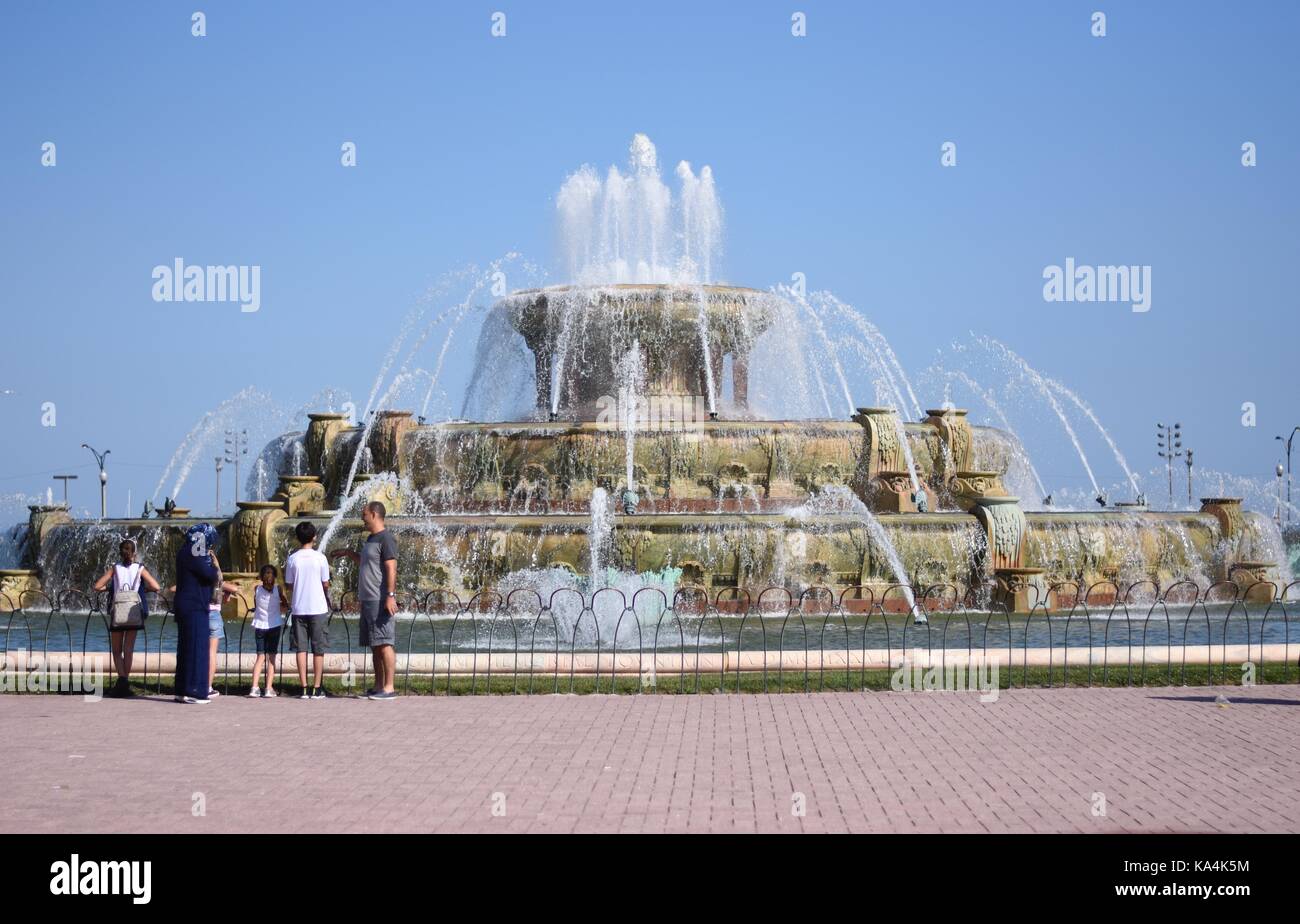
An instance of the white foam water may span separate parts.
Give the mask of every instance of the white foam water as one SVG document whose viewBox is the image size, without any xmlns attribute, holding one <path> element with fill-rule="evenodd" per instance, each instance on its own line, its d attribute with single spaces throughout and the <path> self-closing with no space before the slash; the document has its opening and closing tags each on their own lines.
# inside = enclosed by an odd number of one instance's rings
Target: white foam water
<svg viewBox="0 0 1300 924">
<path fill-rule="evenodd" d="M 697 176 L 689 163 L 681 160 L 675 171 L 681 185 L 676 201 L 661 175 L 656 147 L 646 135 L 637 133 L 630 144 L 627 174 L 612 165 L 602 178 L 591 165 L 583 165 L 565 180 L 556 196 L 560 243 L 569 280 L 584 285 L 619 283 L 705 283 L 712 282 L 721 248 L 723 218 L 711 168 L 704 165 Z"/>
<path fill-rule="evenodd" d="M 589 559 L 589 575 L 593 585 L 603 573 L 607 562 L 608 553 L 612 546 L 614 517 L 606 490 L 598 487 L 593 489 L 590 501 L 590 523 L 588 533 Z"/>
</svg>

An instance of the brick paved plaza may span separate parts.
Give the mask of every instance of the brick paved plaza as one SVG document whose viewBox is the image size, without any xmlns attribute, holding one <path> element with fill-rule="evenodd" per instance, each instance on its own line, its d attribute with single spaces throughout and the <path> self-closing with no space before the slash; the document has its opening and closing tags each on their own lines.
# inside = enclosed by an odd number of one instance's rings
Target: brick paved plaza
<svg viewBox="0 0 1300 924">
<path fill-rule="evenodd" d="M 973 695 L 945 693 L 726 695 L 411 697 L 394 702 L 219 699 L 209 706 L 182 707 L 162 698 L 84 702 L 80 696 L 0 695 L 0 731 L 6 744 L 0 791 L 0 830 L 57 832 L 674 831 L 1209 832 L 1300 831 L 1300 689 L 1292 685 L 1222 689 L 1234 702 L 1215 706 L 1216 688 L 1015 690 L 986 705 Z M 1094 816 L 1095 793 L 1104 793 L 1105 817 Z M 191 811 L 200 792 L 206 814 Z"/>
</svg>

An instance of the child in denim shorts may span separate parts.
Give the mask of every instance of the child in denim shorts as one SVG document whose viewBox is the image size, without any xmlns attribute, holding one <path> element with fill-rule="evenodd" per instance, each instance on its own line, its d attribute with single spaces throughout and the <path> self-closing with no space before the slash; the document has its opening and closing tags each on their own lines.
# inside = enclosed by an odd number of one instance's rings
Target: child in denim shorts
<svg viewBox="0 0 1300 924">
<path fill-rule="evenodd" d="M 278 696 L 273 687 L 276 661 L 283 625 L 283 614 L 288 608 L 288 603 L 283 591 L 277 584 L 278 571 L 274 565 L 266 564 L 260 571 L 261 584 L 255 588 L 253 625 L 256 642 L 256 655 L 253 671 L 252 686 L 248 696 L 268 698 Z M 265 693 L 258 689 L 265 664 Z"/>
</svg>

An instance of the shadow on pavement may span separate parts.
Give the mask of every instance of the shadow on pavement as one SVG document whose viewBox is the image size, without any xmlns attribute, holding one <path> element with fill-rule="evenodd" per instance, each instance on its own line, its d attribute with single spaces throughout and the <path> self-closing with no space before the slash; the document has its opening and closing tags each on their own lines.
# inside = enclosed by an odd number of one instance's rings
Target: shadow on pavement
<svg viewBox="0 0 1300 924">
<path fill-rule="evenodd" d="M 1229 705 L 1245 705 L 1249 704 L 1262 705 L 1300 706 L 1300 699 L 1271 698 L 1243 696 L 1235 696 L 1228 694 Z M 1148 698 L 1160 700 L 1215 703 L 1216 696 L 1198 695 L 1190 695 L 1188 696 L 1153 696 Z"/>
</svg>

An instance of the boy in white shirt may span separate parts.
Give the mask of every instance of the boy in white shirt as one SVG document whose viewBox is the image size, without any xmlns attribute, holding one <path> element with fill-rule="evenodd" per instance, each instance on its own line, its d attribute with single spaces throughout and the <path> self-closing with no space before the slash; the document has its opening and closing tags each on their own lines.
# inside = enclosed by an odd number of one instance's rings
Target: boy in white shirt
<svg viewBox="0 0 1300 924">
<path fill-rule="evenodd" d="M 314 548 L 317 530 L 313 523 L 303 521 L 294 530 L 301 547 L 290 555 L 286 563 L 285 582 L 290 594 L 293 631 L 292 639 L 302 691 L 300 699 L 324 699 L 326 695 L 322 685 L 324 659 L 328 649 L 327 627 L 329 616 L 328 590 L 329 584 L 329 566 L 326 557 Z M 309 640 L 312 654 L 313 685 L 308 687 L 306 665 Z"/>
<path fill-rule="evenodd" d="M 252 674 L 252 685 L 249 696 L 270 698 L 278 696 L 273 687 L 276 661 L 283 624 L 283 613 L 289 609 L 288 603 L 283 591 L 275 584 L 279 573 L 274 565 L 268 564 L 263 566 L 260 573 L 261 583 L 254 591 L 254 610 L 253 625 L 256 641 L 256 656 Z M 261 692 L 259 688 L 263 665 L 265 663 L 265 693 Z"/>
</svg>

